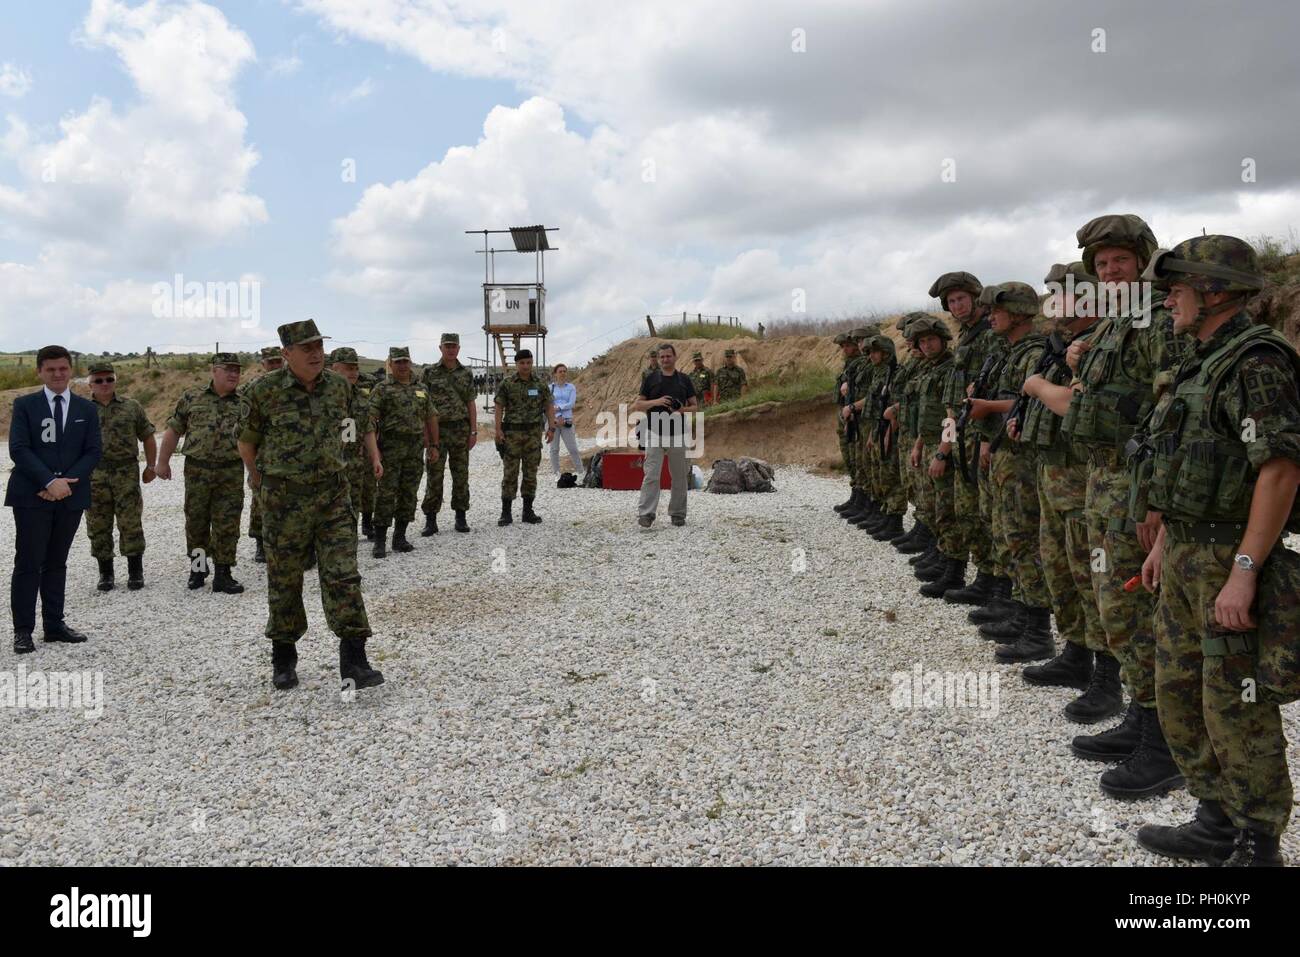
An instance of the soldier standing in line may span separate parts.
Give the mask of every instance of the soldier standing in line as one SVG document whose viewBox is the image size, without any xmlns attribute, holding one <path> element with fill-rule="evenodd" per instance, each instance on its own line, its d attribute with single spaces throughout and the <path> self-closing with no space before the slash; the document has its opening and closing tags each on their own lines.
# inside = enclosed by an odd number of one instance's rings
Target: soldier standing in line
<svg viewBox="0 0 1300 957">
<path fill-rule="evenodd" d="M 699 398 L 701 406 L 711 404 L 708 400 L 714 381 L 714 372 L 705 366 L 702 353 L 697 351 L 692 353 L 693 368 L 688 374 Z"/>
<path fill-rule="evenodd" d="M 470 503 L 468 468 L 470 452 L 477 442 L 477 394 L 470 369 L 459 362 L 459 337 L 457 333 L 443 333 L 440 342 L 441 360 L 424 371 L 423 382 L 431 397 L 438 415 L 441 455 L 427 466 L 427 481 L 423 506 L 427 521 L 421 535 L 428 536 L 437 533 L 437 516 L 443 500 L 445 466 L 449 464 L 452 477 L 451 505 L 455 515 L 455 531 L 464 533 L 469 532 L 466 515 Z"/>
<path fill-rule="evenodd" d="M 943 320 L 925 315 L 913 322 L 910 328 L 928 362 L 918 377 L 917 394 L 917 438 L 910 452 L 910 460 L 913 468 L 921 471 L 937 543 L 915 560 L 915 576 L 927 584 L 940 578 L 950 561 L 957 560 L 961 542 L 953 517 L 953 469 L 948 467 L 951 453 L 942 450 L 945 443 L 950 449 L 955 438 L 944 400 L 944 390 L 951 370 L 952 354 L 949 348 L 951 333 Z"/>
<path fill-rule="evenodd" d="M 717 402 L 720 403 L 740 398 L 747 392 L 747 376 L 745 370 L 736 364 L 736 350 L 728 348 L 724 353 L 724 365 L 715 372 L 715 380 L 717 388 Z"/>
<path fill-rule="evenodd" d="M 139 402 L 116 394 L 116 375 L 110 362 L 95 359 L 88 367 L 92 394 L 100 420 L 103 454 L 92 474 L 90 507 L 87 513 L 87 530 L 100 575 L 97 590 L 108 591 L 114 587 L 113 526 L 115 517 L 118 525 L 121 552 L 128 560 L 128 590 L 143 588 L 143 555 L 145 543 L 142 521 L 143 502 L 138 460 L 138 446 L 142 442 L 145 453 L 144 484 L 155 478 L 156 444 L 153 426 Z"/>
<path fill-rule="evenodd" d="M 373 557 L 387 556 L 387 532 L 389 525 L 395 522 L 392 546 L 395 552 L 410 552 L 414 547 L 406 538 L 406 530 L 414 515 L 424 459 L 435 464 L 440 453 L 439 421 L 429 390 L 413 377 L 408 347 L 390 347 L 388 363 L 389 375 L 372 390 L 370 408 L 371 423 L 376 433 L 385 468 L 378 485 L 376 501 Z"/>
<path fill-rule="evenodd" d="M 272 643 L 272 678 L 274 687 L 284 691 L 298 684 L 296 643 L 307 631 L 307 621 L 302 595 L 303 576 L 310 548 L 318 554 L 320 593 L 328 627 L 339 639 L 339 668 L 345 688 L 359 689 L 381 684 L 385 677 L 369 665 L 365 648 L 371 634 L 357 567 L 356 513 L 349 500 L 349 483 L 346 477 L 345 444 L 360 435 L 374 474 L 379 478 L 383 471 L 374 435 L 365 416 L 358 422 L 347 379 L 325 368 L 323 340 L 313 319 L 281 325 L 278 329 L 287 367 L 260 378 L 247 393 L 238 441 L 241 456 L 255 487 L 265 498 L 264 526 L 268 567 L 268 620 L 265 633 Z"/>
<path fill-rule="evenodd" d="M 352 429 L 344 428 L 342 434 L 345 467 L 344 474 L 349 486 L 349 500 L 354 513 L 361 515 L 361 501 L 364 478 L 368 473 L 373 478 L 375 473 L 368 455 L 364 454 L 366 435 L 374 435 L 369 420 L 369 390 L 360 388 L 359 358 L 354 348 L 338 347 L 330 353 L 328 359 L 331 371 L 347 380 L 351 387 L 347 419 L 352 423 Z"/>
<path fill-rule="evenodd" d="M 523 500 L 522 522 L 533 524 L 540 523 L 541 519 L 533 509 L 537 472 L 541 460 L 542 442 L 541 427 L 546 424 L 546 439 L 551 441 L 556 431 L 553 402 L 550 389 L 533 375 L 533 357 L 530 350 L 524 349 L 516 354 L 516 372 L 503 381 L 494 397 L 495 439 L 501 451 L 503 464 L 502 511 L 498 526 L 512 525 L 512 505 L 517 483 Z"/>
<path fill-rule="evenodd" d="M 184 436 L 184 508 L 186 519 L 186 549 L 191 561 L 188 587 L 195 590 L 204 586 L 210 564 L 215 568 L 212 586 L 213 593 L 241 594 L 245 589 L 230 573 L 235 563 L 243 501 L 244 466 L 236 443 L 242 400 L 236 392 L 242 368 L 238 355 L 224 352 L 212 356 L 212 379 L 205 389 L 189 389 L 181 396 L 165 430 L 158 455 L 157 476 L 164 480 L 171 480 L 170 458 L 180 438 Z"/>
<path fill-rule="evenodd" d="M 909 499 L 914 504 L 914 523 L 912 529 L 904 535 L 892 539 L 891 544 L 903 554 L 917 554 L 925 552 L 935 541 L 927 521 L 931 520 L 920 484 L 920 474 L 911 466 L 910 451 L 918 436 L 917 422 L 919 377 L 927 363 L 911 331 L 911 326 L 918 319 L 928 319 L 928 314 L 921 312 L 909 312 L 898 319 L 896 326 L 907 346 L 908 356 L 897 373 L 898 381 L 893 393 L 893 406 L 884 413 L 894 422 L 897 432 L 895 440 L 899 447 L 898 463 L 900 477 Z"/>
<path fill-rule="evenodd" d="M 373 516 L 375 505 L 377 484 L 373 471 L 369 469 L 359 469 L 360 483 L 359 487 L 352 487 L 353 506 L 360 511 L 361 521 L 361 535 L 367 540 L 372 540 L 374 536 Z M 375 386 L 380 379 L 373 373 L 359 373 L 353 387 L 357 402 L 368 411 L 372 393 Z"/>
<path fill-rule="evenodd" d="M 248 536 L 255 540 L 254 562 L 265 563 L 265 554 L 262 539 L 262 519 L 259 495 L 251 494 L 251 499 Z M 283 364 L 283 357 L 278 347 L 272 346 L 260 349 L 260 364 L 264 373 L 281 368 Z M 241 383 L 236 391 L 242 397 L 256 380 L 249 380 Z"/>
<path fill-rule="evenodd" d="M 851 493 L 849 499 L 834 507 L 834 511 L 842 515 L 850 511 L 858 512 L 864 504 L 864 493 L 857 483 L 855 465 L 856 428 L 850 428 L 848 414 L 844 410 L 850 404 L 849 395 L 852 374 L 860 355 L 858 341 L 845 332 L 834 336 L 834 344 L 840 347 L 844 365 L 836 381 L 836 397 L 837 407 L 836 424 L 838 441 L 845 470 L 850 479 Z M 694 371 L 690 376 L 699 396 L 704 396 Z M 713 378 L 710 372 L 709 383 L 711 388 Z"/>
<path fill-rule="evenodd" d="M 875 332 L 875 327 L 855 327 L 846 334 L 852 346 L 852 358 L 845 366 L 844 381 L 839 387 L 839 398 L 843 407 L 839 410 L 840 422 L 847 436 L 851 432 L 851 484 L 859 493 L 858 502 L 839 513 L 849 524 L 858 527 L 874 520 L 879 513 L 880 503 L 874 498 L 864 470 L 866 458 L 861 409 L 867 383 L 874 371 L 866 354 L 865 343 Z"/>
<path fill-rule="evenodd" d="M 877 371 L 870 393 L 864 397 L 861 427 L 866 433 L 867 450 L 871 466 L 875 495 L 880 506 L 877 518 L 863 527 L 877 541 L 888 541 L 903 534 L 903 518 L 907 510 L 907 491 L 900 481 L 897 459 L 896 436 L 891 422 L 885 418 L 885 411 L 892 402 L 893 391 L 897 386 L 898 365 L 894 343 L 886 334 L 878 333 L 867 342 L 868 356 Z"/>
</svg>

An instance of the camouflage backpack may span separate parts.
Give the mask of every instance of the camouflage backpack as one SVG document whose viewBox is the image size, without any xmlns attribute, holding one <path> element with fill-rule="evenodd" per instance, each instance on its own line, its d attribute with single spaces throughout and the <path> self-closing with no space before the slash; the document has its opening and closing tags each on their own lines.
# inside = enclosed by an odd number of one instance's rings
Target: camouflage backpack
<svg viewBox="0 0 1300 957">
<path fill-rule="evenodd" d="M 731 459 L 721 459 L 714 462 L 712 466 L 712 474 L 704 491 L 718 494 L 736 494 L 744 491 L 744 485 L 740 470 L 736 461 Z"/>
<path fill-rule="evenodd" d="M 741 457 L 737 463 L 744 491 L 749 492 L 775 492 L 773 483 L 774 470 L 767 462 L 747 457 Z"/>
</svg>

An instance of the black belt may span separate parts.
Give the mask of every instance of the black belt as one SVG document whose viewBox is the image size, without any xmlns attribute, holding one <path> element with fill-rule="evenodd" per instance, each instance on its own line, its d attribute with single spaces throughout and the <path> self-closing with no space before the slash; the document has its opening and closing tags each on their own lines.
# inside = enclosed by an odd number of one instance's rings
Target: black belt
<svg viewBox="0 0 1300 957">
<path fill-rule="evenodd" d="M 518 424 L 502 423 L 502 430 L 508 432 L 541 432 L 540 423 L 530 423 Z"/>
<path fill-rule="evenodd" d="M 187 455 L 185 458 L 186 465 L 193 465 L 200 468 L 221 469 L 236 467 L 242 467 L 243 463 L 241 459 L 227 462 L 197 459 Z"/>
<path fill-rule="evenodd" d="M 344 474 L 341 470 L 323 478 L 310 481 L 304 481 L 264 474 L 262 476 L 262 487 L 272 490 L 284 490 L 306 494 L 312 494 L 338 487 L 342 482 Z"/>
<path fill-rule="evenodd" d="M 1169 540 L 1179 543 L 1214 544 L 1239 544 L 1247 527 L 1247 522 L 1214 521 L 1192 522 L 1181 522 L 1165 520 L 1166 534 Z"/>
</svg>

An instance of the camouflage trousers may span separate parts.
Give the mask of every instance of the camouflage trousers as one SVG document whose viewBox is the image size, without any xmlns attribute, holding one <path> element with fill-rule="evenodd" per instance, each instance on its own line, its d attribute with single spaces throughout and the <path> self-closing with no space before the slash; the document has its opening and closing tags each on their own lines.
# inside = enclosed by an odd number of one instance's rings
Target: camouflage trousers
<svg viewBox="0 0 1300 957">
<path fill-rule="evenodd" d="M 875 436 L 869 448 L 872 482 L 875 490 L 871 495 L 880 504 L 887 515 L 906 515 L 908 500 L 907 490 L 899 478 L 898 461 L 898 453 L 896 445 L 897 434 L 889 436 L 890 448 L 888 452 L 883 452 L 879 444 L 879 436 Z"/>
<path fill-rule="evenodd" d="M 1078 464 L 1050 464 L 1042 462 L 1039 471 L 1040 530 L 1039 544 L 1044 578 L 1051 597 L 1057 630 L 1064 640 L 1093 651 L 1106 651 L 1107 647 L 1092 589 L 1087 527 L 1082 516 L 1086 496 L 1087 466 Z"/>
<path fill-rule="evenodd" d="M 264 505 L 264 544 L 267 560 L 268 619 L 264 635 L 274 642 L 295 642 L 306 633 L 308 624 L 302 594 L 304 575 L 310 549 L 315 548 L 322 604 L 329 629 L 340 638 L 363 638 L 372 635 L 361 590 L 357 559 L 357 530 L 346 481 L 341 474 L 335 480 L 309 484 L 287 484 L 265 476 L 259 493 Z"/>
<path fill-rule="evenodd" d="M 142 522 L 143 499 L 139 477 L 139 464 L 135 460 L 116 465 L 106 465 L 101 461 L 91 475 L 91 503 L 87 515 L 86 525 L 93 557 L 98 560 L 111 560 L 113 556 L 113 525 L 116 518 L 120 541 L 120 553 L 124 556 L 141 555 L 146 548 Z"/>
<path fill-rule="evenodd" d="M 1160 724 L 1190 793 L 1199 799 L 1218 800 L 1236 827 L 1254 826 L 1279 836 L 1289 821 L 1293 794 L 1279 707 L 1259 700 L 1254 695 L 1255 651 L 1216 656 L 1202 654 L 1202 639 L 1231 633 L 1252 640 L 1255 632 L 1227 633 L 1214 622 L 1214 603 L 1228 576 L 1236 546 L 1172 542 L 1166 537 L 1155 621 L 1155 695 Z"/>
<path fill-rule="evenodd" d="M 917 489 L 917 483 L 915 474 L 910 465 L 909 456 L 913 440 L 900 431 L 894 436 L 899 448 L 896 456 L 899 481 L 905 497 L 914 507 L 914 520 L 925 522 Z"/>
<path fill-rule="evenodd" d="M 921 472 L 928 483 L 933 517 L 931 528 L 935 534 L 939 551 L 947 558 L 965 560 L 967 553 L 957 525 L 954 508 L 954 468 L 951 462 L 938 479 L 930 477 L 928 471 L 940 446 L 937 442 L 925 444 L 921 460 Z"/>
<path fill-rule="evenodd" d="M 377 527 L 387 528 L 395 524 L 409 524 L 414 520 L 419 486 L 423 471 L 423 463 L 425 456 L 423 435 L 389 433 L 382 437 L 382 460 L 384 472 L 378 484 L 373 521 Z"/>
<path fill-rule="evenodd" d="M 368 513 L 364 506 L 365 495 L 364 491 L 368 479 L 372 490 L 374 485 L 373 468 L 363 447 L 357 455 L 349 457 L 346 461 L 344 474 L 348 483 L 350 504 L 355 517 L 373 512 L 373 500 Z"/>
<path fill-rule="evenodd" d="M 991 534 L 1005 542 L 1014 586 L 1013 594 L 1027 606 L 1035 608 L 1051 608 L 1051 600 L 1040 565 L 1040 516 L 1037 457 L 1032 449 L 1012 449 L 1007 443 L 991 456 L 990 478 L 997 500 L 994 508 L 995 524 Z"/>
<path fill-rule="evenodd" d="M 250 499 L 251 499 L 248 530 L 248 537 L 259 540 L 262 536 L 262 515 L 261 510 L 260 497 L 250 489 Z"/>
<path fill-rule="evenodd" d="M 846 473 L 850 478 L 853 486 L 857 487 L 854 456 L 855 452 L 854 443 L 849 439 L 842 419 L 837 418 L 837 433 L 839 446 Z"/>
<path fill-rule="evenodd" d="M 1011 579 L 1013 575 L 1011 560 L 1004 539 L 991 533 L 994 527 L 998 498 L 988 470 L 982 467 L 978 471 L 979 485 L 980 519 L 983 527 L 988 530 L 990 543 L 989 574 Z"/>
<path fill-rule="evenodd" d="M 469 479 L 468 475 L 469 453 L 469 422 L 465 421 L 457 423 L 441 423 L 439 431 L 440 453 L 438 462 L 426 464 L 427 481 L 421 510 L 427 515 L 435 514 L 441 510 L 444 494 L 444 479 L 446 467 L 450 465 L 452 480 L 451 508 L 455 511 L 467 511 L 469 507 Z"/>
<path fill-rule="evenodd" d="M 191 560 L 202 557 L 216 564 L 235 565 L 244 492 L 244 468 L 242 462 L 209 466 L 187 458 L 184 464 L 184 505 L 187 553 Z"/>
<path fill-rule="evenodd" d="M 1133 698 L 1141 707 L 1155 707 L 1153 622 L 1155 598 L 1142 587 L 1126 593 L 1122 585 L 1140 571 L 1146 556 L 1127 518 L 1131 479 L 1127 467 L 1109 465 L 1111 459 L 1105 458 L 1090 465 L 1085 512 L 1092 563 L 1092 584 L 1109 651 L 1120 663 L 1122 679 Z"/>
<path fill-rule="evenodd" d="M 531 428 L 527 431 L 505 431 L 504 452 L 502 456 L 503 466 L 502 499 L 511 499 L 515 497 L 517 483 L 522 497 L 530 499 L 536 495 L 537 474 L 542 452 L 542 434 Z"/>
<path fill-rule="evenodd" d="M 913 468 L 910 461 L 911 445 L 910 443 L 899 457 L 905 461 L 908 481 L 912 490 L 912 497 L 915 504 L 917 514 L 932 532 L 935 528 L 934 498 L 932 484 L 925 470 L 924 449 L 922 453 L 923 461 L 921 469 Z"/>
<path fill-rule="evenodd" d="M 957 557 L 966 560 L 967 555 L 980 571 L 990 574 L 994 571 L 991 536 L 987 525 L 982 523 L 980 494 L 978 484 L 968 482 L 954 471 L 961 467 L 955 442 L 948 469 L 954 472 L 953 494 Z M 978 466 L 980 436 L 968 432 L 965 438 L 967 467 L 971 473 L 976 473 Z"/>
</svg>

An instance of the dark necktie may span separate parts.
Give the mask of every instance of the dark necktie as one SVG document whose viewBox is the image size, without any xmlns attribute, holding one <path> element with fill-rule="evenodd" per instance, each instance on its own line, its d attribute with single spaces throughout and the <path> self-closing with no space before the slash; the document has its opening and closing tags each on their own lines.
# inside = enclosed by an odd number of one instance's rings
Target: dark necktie
<svg viewBox="0 0 1300 957">
<path fill-rule="evenodd" d="M 55 413 L 55 437 L 56 445 L 62 442 L 64 429 L 63 420 L 63 412 L 62 405 L 64 396 L 57 394 L 53 397 Z"/>
</svg>

